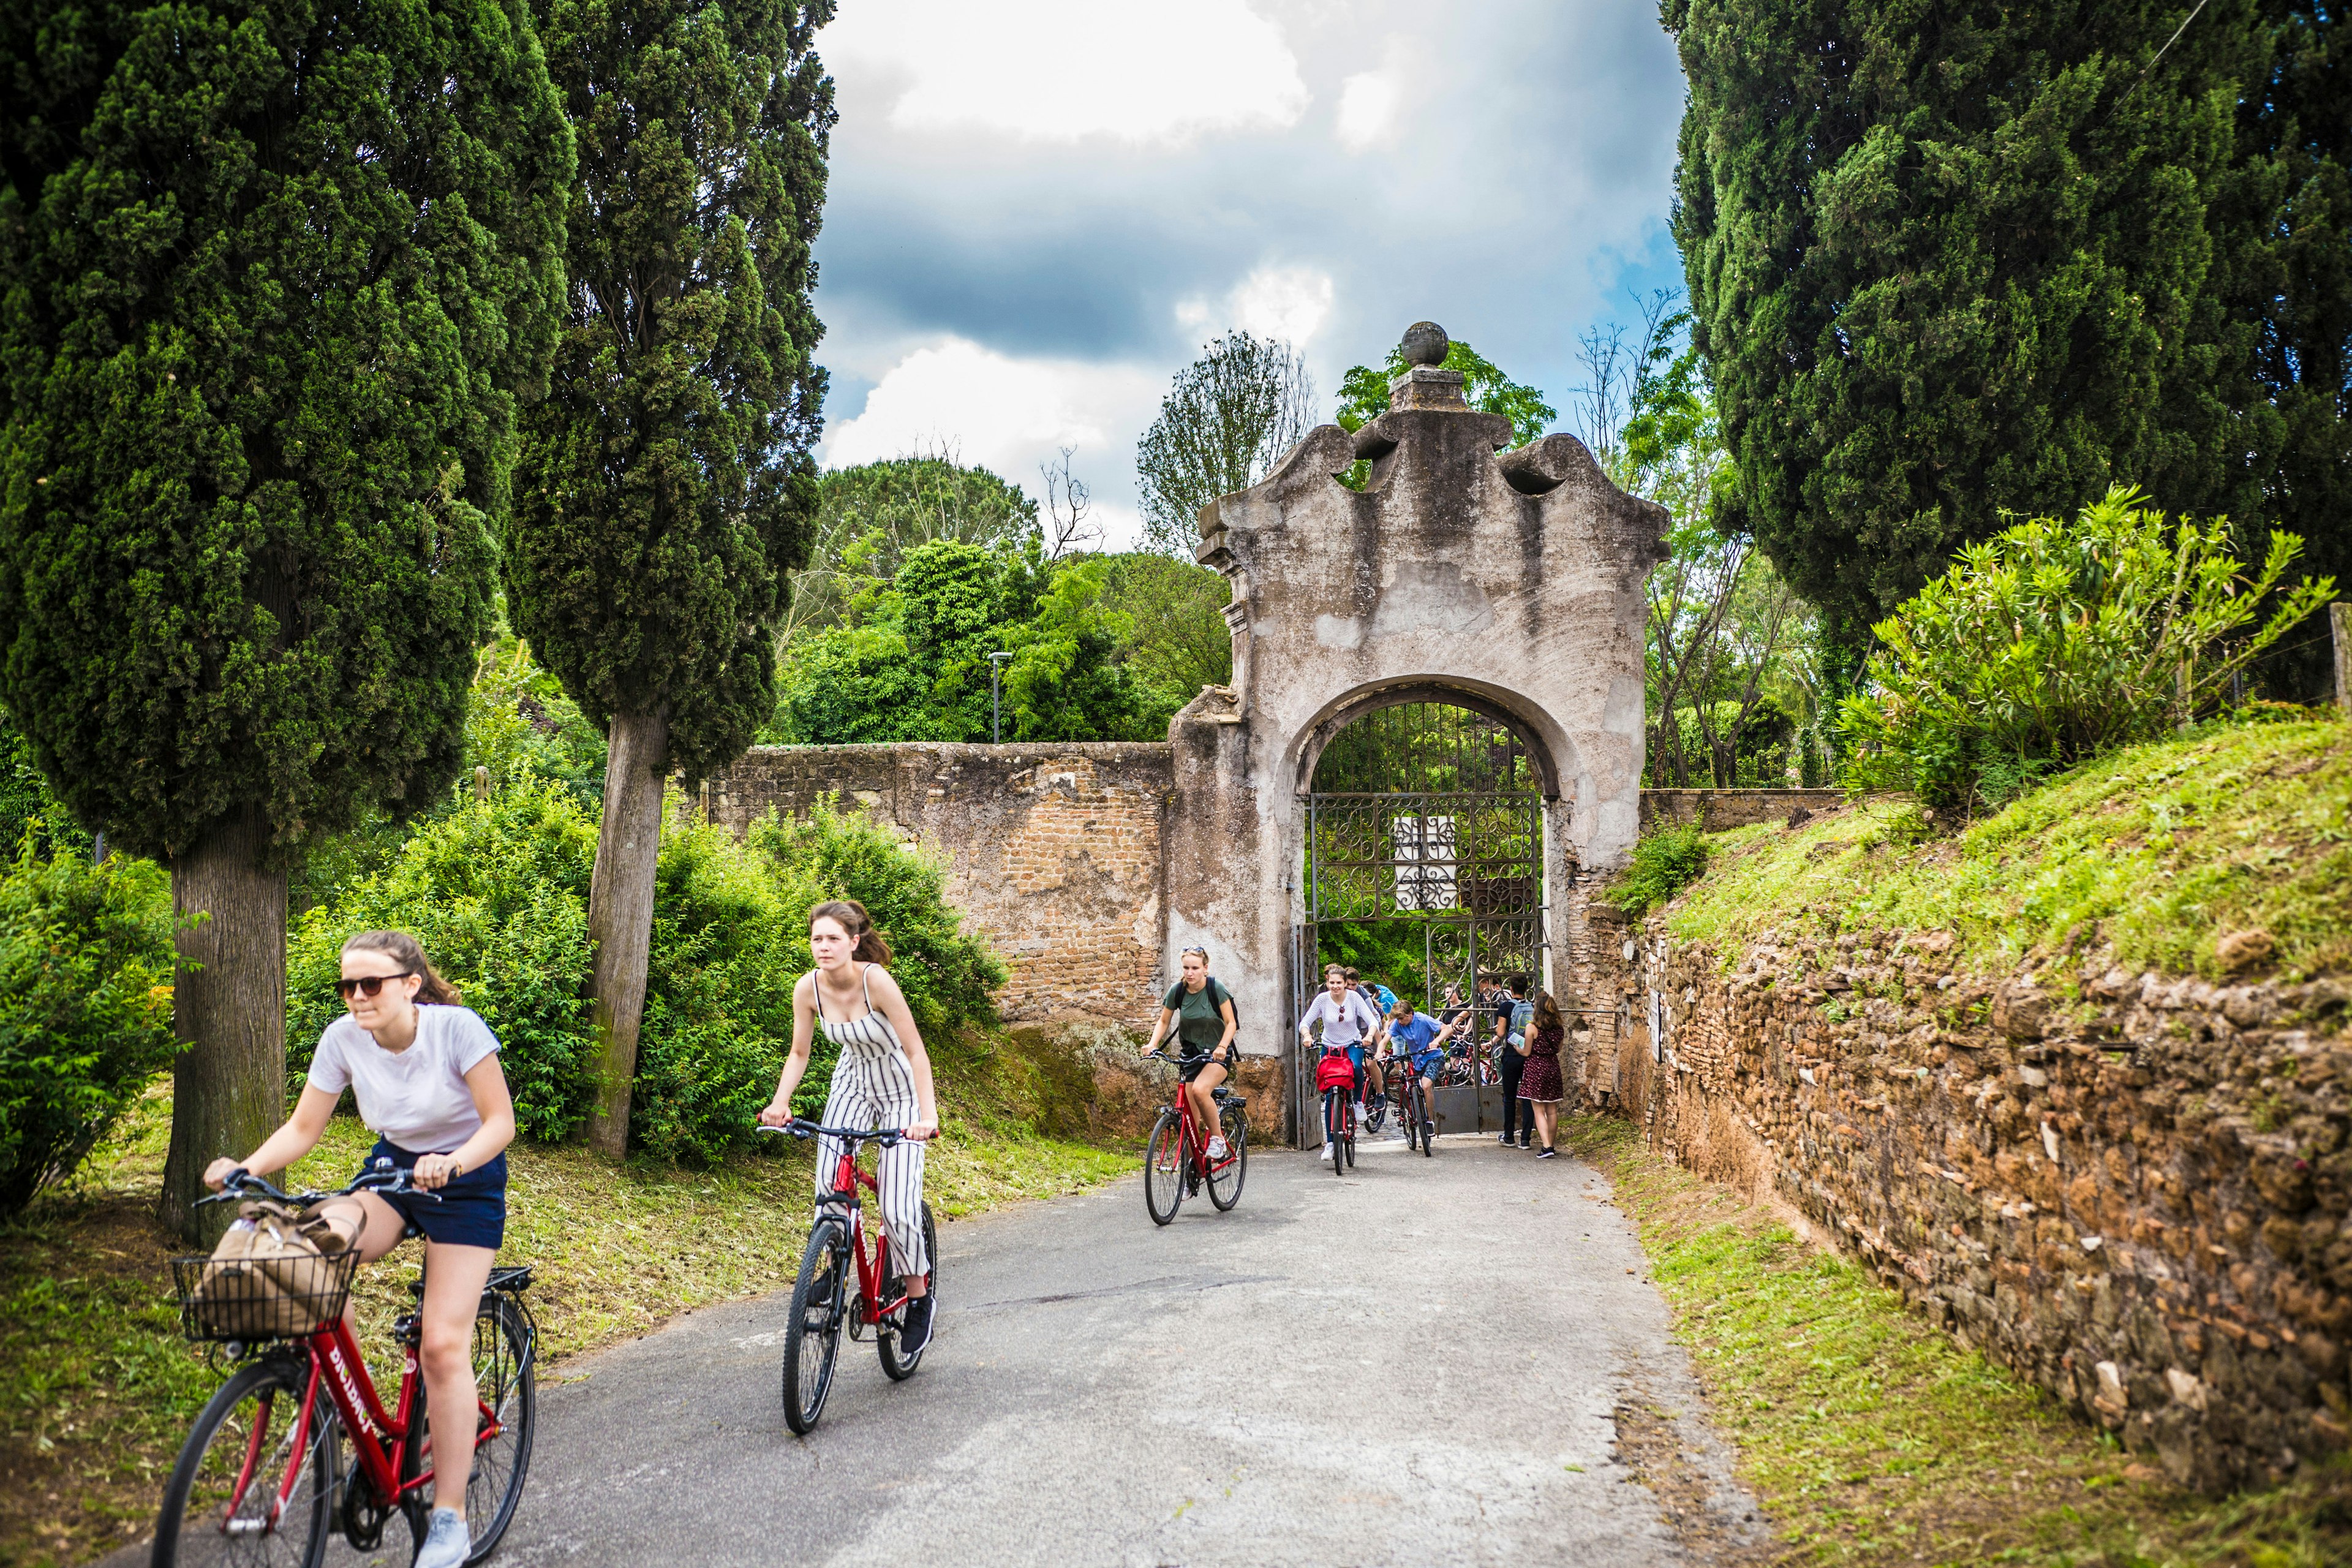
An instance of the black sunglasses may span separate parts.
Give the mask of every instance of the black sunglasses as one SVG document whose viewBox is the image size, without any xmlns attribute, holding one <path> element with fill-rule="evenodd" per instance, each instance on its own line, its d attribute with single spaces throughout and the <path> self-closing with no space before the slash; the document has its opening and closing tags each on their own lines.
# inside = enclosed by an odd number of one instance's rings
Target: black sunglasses
<svg viewBox="0 0 2352 1568">
<path fill-rule="evenodd" d="M 414 975 L 416 972 L 402 971 L 387 975 L 341 978 L 336 984 L 338 991 L 345 1000 L 351 999 L 355 994 L 371 998 L 377 996 L 387 981 Z"/>
</svg>

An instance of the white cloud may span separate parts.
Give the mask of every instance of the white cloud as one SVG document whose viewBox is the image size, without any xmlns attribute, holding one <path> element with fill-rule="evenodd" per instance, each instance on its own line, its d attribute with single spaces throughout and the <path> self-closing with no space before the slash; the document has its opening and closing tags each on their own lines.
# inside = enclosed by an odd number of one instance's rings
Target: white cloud
<svg viewBox="0 0 2352 1568">
<path fill-rule="evenodd" d="M 1233 328 L 1288 341 L 1295 347 L 1303 347 L 1317 334 L 1331 313 L 1336 289 L 1329 272 L 1306 266 L 1261 266 L 1233 288 L 1217 306 L 1199 295 L 1180 300 L 1174 308 L 1178 325 L 1196 333 L 1215 333 Z"/>
<path fill-rule="evenodd" d="M 1391 137 L 1396 127 L 1401 93 L 1395 79 L 1386 72 L 1368 72 L 1348 77 L 1343 83 L 1336 117 L 1336 132 L 1340 142 L 1351 151 L 1363 151 Z"/>
<path fill-rule="evenodd" d="M 1282 31 L 1243 0 L 1189 0 L 1179 5 L 1112 5 L 1101 0 L 1003 0 L 984 6 L 967 0 L 903 0 L 895 5 L 853 5 L 820 36 L 819 49 L 828 62 L 889 77 L 900 87 L 888 122 L 904 131 L 983 130 L 1033 141 L 1074 142 L 1096 136 L 1139 142 L 1184 142 L 1203 132 L 1292 125 L 1306 110 L 1309 96 Z"/>
<path fill-rule="evenodd" d="M 965 339 L 949 337 L 915 348 L 878 378 L 856 416 L 834 425 L 820 454 L 826 467 L 838 468 L 922 451 L 947 451 L 961 462 L 988 468 L 1043 501 L 1039 464 L 1055 459 L 1061 447 L 1074 447 L 1073 473 L 1096 491 L 1090 517 L 1105 528 L 1108 544 L 1123 548 L 1140 535 L 1140 518 L 1128 494 L 1135 441 L 1156 413 L 1165 379 L 1158 373 L 1126 364 L 1008 357 Z"/>
</svg>

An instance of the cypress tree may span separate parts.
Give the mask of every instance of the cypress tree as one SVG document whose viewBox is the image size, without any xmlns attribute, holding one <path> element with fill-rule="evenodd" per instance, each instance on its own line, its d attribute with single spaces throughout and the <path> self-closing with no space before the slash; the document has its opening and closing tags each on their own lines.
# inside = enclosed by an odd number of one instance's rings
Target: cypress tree
<svg viewBox="0 0 2352 1568">
<path fill-rule="evenodd" d="M 495 584 L 495 525 L 507 503 L 516 407 L 545 374 L 561 299 L 561 225 L 571 145 L 525 11 L 501 0 L 196 0 L 161 8 L 19 0 L 0 25 L 0 694 L 60 797 L 114 846 L 167 860 L 184 930 L 174 1008 L 181 1040 L 163 1212 L 184 1229 L 205 1163 L 256 1145 L 283 1113 L 286 851 L 375 809 L 424 805 L 457 772 L 466 692 Z"/>
<path fill-rule="evenodd" d="M 1720 522 L 1748 531 L 1847 641 L 1942 569 L 1955 547 L 1995 531 L 2003 511 L 2069 515 L 2117 481 L 2140 485 L 2168 509 L 2302 526 L 2323 521 L 2297 481 L 2289 423 L 2346 483 L 2340 321 L 2321 416 L 2283 414 L 2276 321 L 2279 260 L 2260 255 L 2284 205 L 2341 175 L 2341 127 L 2329 155 L 2310 121 L 2262 109 L 2285 13 L 2317 14 L 2286 0 L 2211 0 L 2168 50 L 2191 7 L 2138 0 L 1970 1 L 1923 10 L 1840 0 L 1664 0 L 1689 81 L 1675 214 L 1700 350 L 1708 363 L 1741 484 Z M 2304 248 L 2343 270 L 2341 210 L 2308 196 Z M 2246 174 L 2263 137 L 2292 144 L 2298 174 Z"/>
<path fill-rule="evenodd" d="M 616 1159 L 625 1150 L 647 961 L 664 781 L 675 768 L 692 777 L 740 753 L 775 707 L 775 631 L 785 573 L 804 562 L 818 494 L 810 448 L 819 430 L 824 376 L 811 357 L 821 331 L 809 300 L 834 94 L 811 46 L 831 0 L 541 0 L 550 65 L 578 138 L 579 171 L 569 210 L 570 298 L 548 398 L 527 417 L 508 579 L 519 629 L 610 741 L 604 809 L 590 910 L 602 1084 L 589 1141 Z"/>
</svg>

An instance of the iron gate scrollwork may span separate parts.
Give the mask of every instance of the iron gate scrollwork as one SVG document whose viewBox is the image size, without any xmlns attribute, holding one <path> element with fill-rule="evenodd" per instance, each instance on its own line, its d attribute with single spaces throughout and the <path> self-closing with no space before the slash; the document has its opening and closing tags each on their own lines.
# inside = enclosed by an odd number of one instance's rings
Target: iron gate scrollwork
<svg viewBox="0 0 2352 1568">
<path fill-rule="evenodd" d="M 1293 946 L 1294 1020 L 1319 986 L 1321 965 L 1360 950 L 1391 972 L 1370 974 L 1435 1016 L 1447 1016 L 1450 1003 L 1474 1010 L 1471 1036 L 1482 1045 L 1492 1033 L 1491 1014 L 1475 1013 L 1481 977 L 1542 976 L 1546 930 L 1543 878 L 1544 800 L 1530 757 L 1510 729 L 1483 715 L 1443 703 L 1408 703 L 1366 716 L 1335 735 L 1318 764 L 1306 806 L 1304 923 Z M 1449 1121 L 1455 1131 L 1486 1125 L 1499 1117 L 1499 1092 L 1465 1089 L 1452 1099 Z M 1311 1067 L 1303 1064 L 1295 1105 L 1315 1104 Z M 1320 1139 L 1312 1117 L 1302 1113 L 1298 1131 L 1308 1141 Z"/>
</svg>

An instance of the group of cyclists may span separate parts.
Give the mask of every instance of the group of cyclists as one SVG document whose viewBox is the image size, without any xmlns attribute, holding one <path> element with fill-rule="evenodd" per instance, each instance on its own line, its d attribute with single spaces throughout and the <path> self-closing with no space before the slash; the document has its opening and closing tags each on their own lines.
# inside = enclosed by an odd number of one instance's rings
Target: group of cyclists
<svg viewBox="0 0 2352 1568">
<path fill-rule="evenodd" d="M 338 988 L 346 1010 L 319 1039 L 304 1089 L 287 1121 L 242 1160 L 220 1158 L 205 1174 L 215 1192 L 281 1171 L 315 1149 L 343 1091 L 354 1093 L 361 1119 L 378 1137 L 368 1169 L 400 1173 L 394 1187 L 330 1198 L 318 1208 L 364 1262 L 383 1257 L 412 1234 L 425 1243 L 417 1352 L 435 1449 L 434 1506 L 414 1568 L 457 1568 L 477 1551 L 465 1520 L 467 1468 L 478 1400 L 468 1350 L 506 1219 L 507 1149 L 517 1125 L 493 1031 L 436 972 L 414 935 L 381 931 L 358 933 L 342 945 Z M 896 1331 L 901 1357 L 919 1355 L 933 1332 L 922 1200 L 924 1147 L 940 1125 L 930 1063 L 902 991 L 888 972 L 889 949 L 861 904 L 843 900 L 818 905 L 808 925 L 814 967 L 795 984 L 793 1042 L 761 1124 L 787 1128 L 817 1031 L 838 1050 L 823 1124 L 896 1129 L 877 1160 L 877 1205 L 907 1298 Z M 1356 1071 L 1358 1102 L 1384 1096 L 1392 1073 L 1413 1073 L 1433 1092 L 1449 1070 L 1493 1071 L 1474 1051 L 1450 1055 L 1485 1024 L 1523 1055 L 1550 998 L 1501 1000 L 1489 986 L 1472 1001 L 1451 990 L 1436 1018 L 1336 963 L 1297 1028 L 1306 1047 L 1345 1053 Z M 1148 1051 L 1173 1040 L 1210 1165 L 1229 1159 L 1214 1097 L 1234 1068 L 1238 1020 L 1233 995 L 1209 972 L 1209 952 L 1196 945 L 1181 954 L 1181 978 L 1165 993 Z M 840 1152 L 829 1148 L 816 1161 L 820 1200 Z"/>
</svg>

